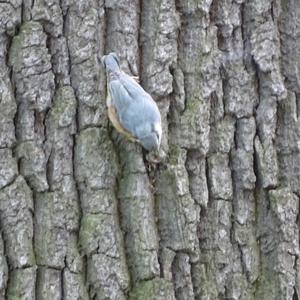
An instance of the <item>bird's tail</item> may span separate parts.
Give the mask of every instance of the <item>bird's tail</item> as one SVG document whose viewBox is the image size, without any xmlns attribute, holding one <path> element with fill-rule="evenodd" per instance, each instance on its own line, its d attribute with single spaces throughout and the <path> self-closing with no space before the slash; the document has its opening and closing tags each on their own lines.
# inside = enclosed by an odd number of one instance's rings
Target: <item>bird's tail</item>
<svg viewBox="0 0 300 300">
<path fill-rule="evenodd" d="M 112 73 L 120 71 L 120 67 L 119 62 L 117 55 L 113 52 L 106 55 L 104 55 L 101 59 L 101 61 L 105 68 L 106 68 L 107 73 L 114 72 Z"/>
</svg>

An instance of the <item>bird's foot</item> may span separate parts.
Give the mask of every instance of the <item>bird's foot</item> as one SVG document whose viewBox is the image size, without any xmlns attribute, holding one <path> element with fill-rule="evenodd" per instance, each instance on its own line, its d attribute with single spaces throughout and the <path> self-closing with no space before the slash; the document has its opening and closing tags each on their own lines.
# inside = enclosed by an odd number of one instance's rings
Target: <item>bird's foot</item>
<svg viewBox="0 0 300 300">
<path fill-rule="evenodd" d="M 132 80 L 133 79 L 138 83 L 140 83 L 139 76 L 131 76 Z"/>
</svg>

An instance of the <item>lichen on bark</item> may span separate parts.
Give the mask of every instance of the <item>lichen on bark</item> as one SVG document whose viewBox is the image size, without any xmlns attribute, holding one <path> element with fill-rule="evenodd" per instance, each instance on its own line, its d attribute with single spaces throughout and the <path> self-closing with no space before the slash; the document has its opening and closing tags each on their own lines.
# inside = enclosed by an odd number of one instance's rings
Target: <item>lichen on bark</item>
<svg viewBox="0 0 300 300">
<path fill-rule="evenodd" d="M 299 62 L 300 54 L 300 3 L 295 0 L 154 0 L 89 1 L 45 0 L 7 0 L 0 3 L 0 299 L 246 299 L 298 299 L 300 295 L 300 269 L 299 256 L 300 136 L 299 126 L 300 104 Z M 108 120 L 106 110 L 106 78 L 100 57 L 112 51 L 119 56 L 122 69 L 130 75 L 139 77 L 139 82 L 157 103 L 162 116 L 163 136 L 158 162 L 154 164 L 141 146 L 128 142 L 114 130 Z"/>
</svg>

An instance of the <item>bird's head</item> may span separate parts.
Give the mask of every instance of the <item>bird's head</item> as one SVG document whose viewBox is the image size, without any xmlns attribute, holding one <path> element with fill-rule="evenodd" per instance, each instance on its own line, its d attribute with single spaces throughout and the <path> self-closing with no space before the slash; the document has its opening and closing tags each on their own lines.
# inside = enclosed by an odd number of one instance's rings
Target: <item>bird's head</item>
<svg viewBox="0 0 300 300">
<path fill-rule="evenodd" d="M 155 123 L 152 128 L 151 132 L 148 134 L 139 139 L 139 140 L 141 144 L 146 150 L 151 151 L 158 151 L 160 146 L 161 141 L 162 131 L 161 124 L 159 123 Z"/>
</svg>

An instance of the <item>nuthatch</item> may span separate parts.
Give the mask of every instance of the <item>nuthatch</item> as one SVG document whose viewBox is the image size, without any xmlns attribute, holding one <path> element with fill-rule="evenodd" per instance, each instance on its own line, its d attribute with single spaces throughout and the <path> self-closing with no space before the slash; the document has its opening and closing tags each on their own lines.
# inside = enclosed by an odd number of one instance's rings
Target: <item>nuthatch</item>
<svg viewBox="0 0 300 300">
<path fill-rule="evenodd" d="M 110 53 L 110 54 L 103 56 L 101 60 L 106 70 L 107 76 L 107 99 L 108 115 L 110 120 L 117 131 L 123 134 L 131 141 L 139 142 L 147 151 L 158 150 L 160 146 L 162 133 L 161 118 L 159 110 L 156 103 L 148 93 L 132 78 L 123 72 L 120 68 L 118 57 L 115 53 Z"/>
</svg>

